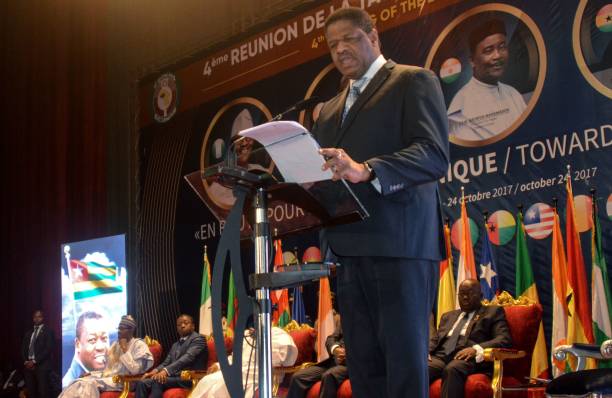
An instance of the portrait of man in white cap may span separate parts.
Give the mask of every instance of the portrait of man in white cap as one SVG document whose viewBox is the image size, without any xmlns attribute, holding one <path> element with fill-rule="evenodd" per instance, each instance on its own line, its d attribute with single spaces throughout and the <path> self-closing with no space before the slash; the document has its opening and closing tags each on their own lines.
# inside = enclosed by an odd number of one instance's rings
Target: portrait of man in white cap
<svg viewBox="0 0 612 398">
<path fill-rule="evenodd" d="M 488 139 L 499 135 L 512 125 L 522 114 L 526 108 L 526 104 L 521 94 L 513 87 L 500 81 L 504 74 L 510 57 L 505 24 L 501 19 L 489 19 L 479 24 L 469 34 L 470 62 L 474 76 L 457 93 L 452 100 L 448 108 L 449 128 L 450 137 L 468 141 L 479 141 Z"/>
</svg>

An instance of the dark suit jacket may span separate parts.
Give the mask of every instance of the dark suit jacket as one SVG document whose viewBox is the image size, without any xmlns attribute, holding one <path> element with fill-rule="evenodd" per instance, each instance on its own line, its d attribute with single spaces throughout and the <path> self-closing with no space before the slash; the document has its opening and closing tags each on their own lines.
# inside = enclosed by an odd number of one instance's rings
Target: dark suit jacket
<svg viewBox="0 0 612 398">
<path fill-rule="evenodd" d="M 322 147 L 341 147 L 357 162 L 367 161 L 373 169 L 382 186 L 382 193 L 377 192 L 370 182 L 350 185 L 371 216 L 361 222 L 328 228 L 323 237 L 338 256 L 386 256 L 440 260 L 444 252 L 441 212 L 436 181 L 447 172 L 449 154 L 446 109 L 438 80 L 432 72 L 421 68 L 396 64 L 389 60 L 375 75 L 350 109 L 342 126 L 340 121 L 349 87 L 325 104 L 313 129 L 313 134 Z"/>
<path fill-rule="evenodd" d="M 36 364 L 40 367 L 49 363 L 55 341 L 54 332 L 44 324 L 36 339 L 34 346 L 34 352 Z M 30 341 L 34 328 L 27 331 L 22 342 L 21 352 L 22 358 L 24 362 L 28 360 L 29 347 Z"/>
<path fill-rule="evenodd" d="M 325 345 L 329 355 L 329 358 L 325 360 L 320 363 L 321 366 L 328 366 L 330 367 L 336 365 L 332 351 L 332 348 L 337 345 L 344 348 L 344 340 L 342 331 L 341 327 L 332 334 L 327 337 Z"/>
<path fill-rule="evenodd" d="M 192 332 L 181 345 L 180 340 L 174 343 L 165 359 L 157 368 L 157 370 L 166 369 L 169 376 L 179 376 L 181 371 L 186 369 L 197 370 L 205 369 L 208 357 L 208 352 L 205 337 L 196 332 Z"/>
<path fill-rule="evenodd" d="M 476 344 L 480 345 L 484 349 L 488 348 L 507 347 L 512 344 L 511 337 L 503 308 L 495 305 L 489 305 L 480 307 L 472 318 L 466 330 L 466 335 L 468 339 L 464 347 L 470 347 Z M 444 339 L 447 335 L 460 314 L 462 310 L 453 310 L 442 315 L 438 328 L 436 333 L 431 336 L 429 350 L 430 354 L 435 353 L 438 348 L 443 344 Z"/>
</svg>

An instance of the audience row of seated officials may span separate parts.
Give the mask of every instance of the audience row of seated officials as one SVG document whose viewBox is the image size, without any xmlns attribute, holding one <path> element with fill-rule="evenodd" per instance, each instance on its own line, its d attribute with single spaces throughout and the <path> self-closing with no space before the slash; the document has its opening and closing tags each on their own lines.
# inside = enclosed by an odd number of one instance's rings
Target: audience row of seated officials
<svg viewBox="0 0 612 398">
<path fill-rule="evenodd" d="M 142 339 L 133 337 L 137 326 L 133 317 L 129 315 L 123 315 L 118 326 L 118 339 L 112 345 L 109 350 L 106 366 L 102 371 L 93 371 L 78 378 L 65 388 L 60 395 L 60 398 L 79 398 L 83 397 L 94 398 L 99 397 L 99 391 L 122 391 L 122 384 L 113 382 L 113 376 L 118 375 L 136 375 L 142 373 L 153 365 L 154 359 L 147 345 Z"/>
<path fill-rule="evenodd" d="M 428 367 L 430 383 L 439 378 L 443 379 L 441 397 L 446 398 L 460 398 L 464 396 L 464 386 L 467 376 L 474 373 L 492 373 L 492 363 L 483 362 L 483 351 L 487 348 L 507 347 L 511 345 L 511 337 L 502 307 L 491 305 L 483 306 L 480 284 L 477 280 L 469 279 L 460 284 L 458 294 L 459 309 L 444 313 L 437 328 L 431 330 Z M 165 390 L 172 388 L 191 388 L 191 380 L 180 380 L 180 371 L 188 369 L 205 369 L 208 353 L 205 338 L 196 332 L 193 317 L 183 314 L 177 318 L 177 331 L 180 337 L 161 364 L 143 375 L 142 379 L 135 383 L 135 398 L 161 398 Z M 131 316 L 125 315 L 118 326 L 119 338 L 111 347 L 107 366 L 104 371 L 85 375 L 77 380 L 62 392 L 60 398 L 83 397 L 99 397 L 99 391 L 121 390 L 121 385 L 112 382 L 112 375 L 123 374 L 133 375 L 142 373 L 153 365 L 153 357 L 143 340 L 134 337 L 136 323 Z M 287 398 L 303 398 L 317 381 L 321 380 L 319 398 L 335 398 L 338 387 L 348 376 L 348 371 L 342 329 L 339 323 L 335 332 L 326 338 L 326 347 L 330 357 L 326 360 L 296 372 L 290 382 Z M 297 355 L 295 346 L 292 341 L 285 344 L 279 336 L 277 340 L 281 346 L 286 347 L 288 362 L 294 362 Z M 201 381 L 213 382 L 208 375 Z M 283 358 L 278 365 L 287 366 Z M 216 396 L 204 392 L 203 397 Z M 247 373 L 247 380 L 254 376 Z"/>
<path fill-rule="evenodd" d="M 468 279 L 459 284 L 458 299 L 460 309 L 447 312 L 442 315 L 437 330 L 430 337 L 428 367 L 430 384 L 437 379 L 442 378 L 441 398 L 462 398 L 464 394 L 464 384 L 469 375 L 475 373 L 492 373 L 492 363 L 483 361 L 483 351 L 487 348 L 498 348 L 509 347 L 512 343 L 510 333 L 503 308 L 495 305 L 483 306 L 480 284 L 476 279 Z"/>
</svg>

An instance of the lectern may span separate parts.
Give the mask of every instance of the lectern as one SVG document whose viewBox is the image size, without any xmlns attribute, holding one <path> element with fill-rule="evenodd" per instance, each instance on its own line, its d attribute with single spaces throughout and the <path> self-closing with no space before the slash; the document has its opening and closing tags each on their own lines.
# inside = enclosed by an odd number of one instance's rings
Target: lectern
<svg viewBox="0 0 612 398">
<path fill-rule="evenodd" d="M 256 333 L 259 398 L 272 398 L 271 327 L 271 305 L 269 294 L 271 290 L 301 285 L 329 275 L 329 264 L 322 263 L 293 266 L 280 273 L 271 273 L 271 229 L 276 229 L 283 235 L 315 228 L 358 221 L 369 215 L 345 181 L 335 181 L 327 180 L 304 184 L 278 182 L 271 174 L 254 172 L 243 168 L 224 165 L 216 165 L 199 172 L 192 173 L 186 176 L 188 182 L 206 204 L 204 184 L 214 182 L 232 190 L 235 202 L 228 215 L 218 214 L 211 208 L 216 217 L 224 219 L 225 223 L 215 257 L 212 281 L 213 336 L 222 336 L 221 294 L 225 267 L 229 264 L 234 276 L 239 308 L 233 348 L 233 362 L 229 363 L 222 338 L 215 338 L 215 348 L 226 385 L 232 398 L 244 398 L 242 378 L 242 338 L 250 312 L 243 310 L 252 306 Z M 243 220 L 247 220 L 243 230 L 250 231 L 255 251 L 255 270 L 249 277 L 249 288 L 255 292 L 254 298 L 248 296 L 245 286 L 240 255 L 241 227 Z M 272 204 L 288 203 L 301 207 L 304 216 L 285 225 L 268 219 L 268 205 Z"/>
</svg>

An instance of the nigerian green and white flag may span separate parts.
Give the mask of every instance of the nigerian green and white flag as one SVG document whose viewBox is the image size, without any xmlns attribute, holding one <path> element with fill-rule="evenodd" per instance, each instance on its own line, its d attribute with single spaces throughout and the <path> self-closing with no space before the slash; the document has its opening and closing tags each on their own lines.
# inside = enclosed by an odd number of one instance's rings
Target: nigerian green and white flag
<svg viewBox="0 0 612 398">
<path fill-rule="evenodd" d="M 211 295 L 211 268 L 207 253 L 206 246 L 204 250 L 203 263 L 204 263 L 201 290 L 201 300 L 199 324 L 199 333 L 206 336 L 210 336 L 212 333 L 212 318 Z"/>
<path fill-rule="evenodd" d="M 612 321 L 610 312 L 612 309 L 612 300 L 606 264 L 601 245 L 601 228 L 597 214 L 597 210 L 595 200 L 593 200 L 593 225 L 591 237 L 592 267 L 592 315 L 594 338 L 594 343 L 600 345 L 605 341 L 612 338 Z M 599 361 L 598 367 L 603 368 L 612 368 L 612 361 Z"/>
</svg>

